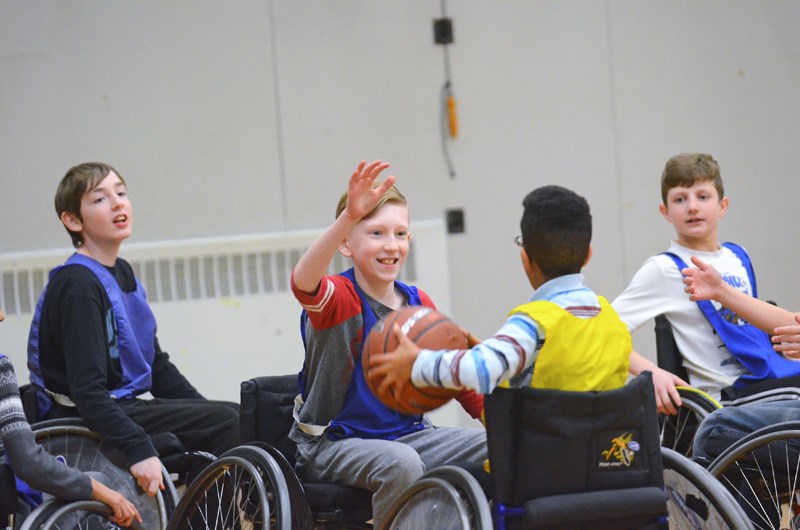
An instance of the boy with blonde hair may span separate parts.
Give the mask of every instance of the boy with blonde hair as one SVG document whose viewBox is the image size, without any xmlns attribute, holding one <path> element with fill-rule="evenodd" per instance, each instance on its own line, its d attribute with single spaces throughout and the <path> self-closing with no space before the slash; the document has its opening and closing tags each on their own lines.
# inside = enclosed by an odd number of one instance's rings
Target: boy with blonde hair
<svg viewBox="0 0 800 530">
<path fill-rule="evenodd" d="M 406 200 L 394 186 L 395 178 L 390 176 L 378 184 L 376 179 L 389 165 L 378 160 L 368 164 L 362 160 L 350 178 L 348 189 L 339 202 L 334 223 L 305 251 L 292 272 L 292 290 L 303 308 L 301 330 L 306 352 L 304 365 L 299 380 L 301 392 L 290 437 L 297 443 L 297 472 L 304 480 L 345 484 L 371 490 L 374 526 L 378 528 L 392 502 L 427 470 L 440 465 L 457 463 L 478 464 L 486 458 L 485 430 L 435 427 L 423 416 L 402 414 L 384 406 L 367 387 L 360 362 L 362 345 L 372 326 L 391 311 L 407 305 L 434 305 L 425 291 L 396 280 L 409 252 L 409 214 Z M 337 251 L 352 261 L 354 267 L 340 274 L 327 275 L 327 269 Z M 481 414 L 482 398 L 472 393 L 460 396 L 465 409 L 475 417 Z"/>
</svg>

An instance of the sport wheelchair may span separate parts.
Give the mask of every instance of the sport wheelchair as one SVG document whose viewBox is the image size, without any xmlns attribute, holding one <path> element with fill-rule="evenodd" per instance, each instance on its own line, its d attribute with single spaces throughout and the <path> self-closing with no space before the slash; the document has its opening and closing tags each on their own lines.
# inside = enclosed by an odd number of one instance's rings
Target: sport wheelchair
<svg viewBox="0 0 800 530">
<path fill-rule="evenodd" d="M 682 403 L 677 415 L 659 415 L 659 427 L 663 445 L 688 456 L 691 455 L 695 432 L 700 422 L 713 411 L 724 406 L 738 406 L 752 403 L 800 399 L 800 377 L 792 377 L 754 383 L 740 390 L 729 387 L 722 389 L 720 401 L 706 393 L 690 387 L 677 387 Z M 659 315 L 655 319 L 657 362 L 658 366 L 688 381 L 688 375 L 683 364 L 683 358 L 675 341 L 672 328 L 665 315 Z"/>
<path fill-rule="evenodd" d="M 301 482 L 294 471 L 295 445 L 288 437 L 293 421 L 294 400 L 299 392 L 297 374 L 274 376 L 261 376 L 242 382 L 240 401 L 240 425 L 242 442 L 258 446 L 271 456 L 282 471 L 286 484 L 285 494 L 290 504 L 291 524 L 277 529 L 311 530 L 317 525 L 323 525 L 327 528 L 371 529 L 372 508 L 371 503 L 372 493 L 366 490 L 338 484 Z M 267 486 L 279 492 L 280 487 Z"/>
<path fill-rule="evenodd" d="M 466 530 L 487 530 L 491 528 L 574 528 L 586 523 L 594 528 L 692 528 L 751 529 L 743 512 L 729 492 L 703 468 L 671 450 L 659 447 L 653 390 L 650 374 L 645 372 L 621 390 L 604 393 L 575 393 L 529 389 L 499 390 L 487 398 L 487 428 L 492 471 L 488 478 L 451 465 L 431 470 L 394 502 L 380 530 L 423 528 Z M 335 485 L 300 483 L 285 455 L 293 456 L 292 445 L 285 436 L 292 424 L 291 409 L 297 390 L 296 375 L 260 377 L 243 382 L 241 403 L 243 440 L 259 439 L 252 446 L 264 449 L 283 473 L 287 489 L 280 483 L 266 484 L 270 499 L 284 514 L 286 505 L 291 513 L 290 521 L 279 522 L 271 515 L 273 529 L 349 528 L 368 528 L 369 491 Z M 330 488 L 340 496 L 322 501 L 321 493 Z M 598 461 L 598 455 L 611 448 L 608 464 Z M 542 428 L 542 435 L 535 434 L 541 425 L 532 419 L 555 423 Z M 359 504 L 346 503 L 348 492 L 359 497 Z M 608 417 L 608 422 L 586 421 L 599 415 Z M 627 427 L 635 438 L 623 442 Z M 569 421 L 558 431 L 558 418 Z M 617 464 L 627 458 L 633 467 Z M 612 521 L 601 521 L 603 515 L 612 515 Z M 611 446 L 611 438 L 622 442 Z"/>
</svg>

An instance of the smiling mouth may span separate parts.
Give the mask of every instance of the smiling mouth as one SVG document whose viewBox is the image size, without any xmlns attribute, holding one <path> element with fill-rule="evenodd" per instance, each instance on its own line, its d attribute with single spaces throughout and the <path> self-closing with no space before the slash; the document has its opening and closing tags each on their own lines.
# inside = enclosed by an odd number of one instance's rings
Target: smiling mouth
<svg viewBox="0 0 800 530">
<path fill-rule="evenodd" d="M 397 263 L 399 259 L 395 258 L 385 258 L 383 259 L 378 259 L 377 261 L 382 264 L 387 265 L 393 265 Z"/>
<path fill-rule="evenodd" d="M 113 220 L 114 223 L 124 222 L 128 219 L 126 215 L 117 215 Z"/>
</svg>

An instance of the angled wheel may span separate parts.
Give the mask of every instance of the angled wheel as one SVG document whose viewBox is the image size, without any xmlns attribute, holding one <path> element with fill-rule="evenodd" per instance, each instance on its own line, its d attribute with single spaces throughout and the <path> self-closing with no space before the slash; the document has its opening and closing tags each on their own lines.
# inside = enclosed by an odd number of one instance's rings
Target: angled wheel
<svg viewBox="0 0 800 530">
<path fill-rule="evenodd" d="M 68 424 L 57 425 L 35 426 L 34 434 L 36 441 L 48 451 L 71 467 L 87 472 L 97 480 L 121 493 L 136 506 L 143 520 L 141 527 L 154 530 L 166 528 L 169 515 L 168 506 L 173 503 L 176 494 L 164 470 L 167 490 L 160 492 L 154 497 L 150 497 L 139 488 L 134 478 L 129 472 L 124 454 L 107 443 L 96 433 L 83 426 Z M 170 495 L 170 502 L 165 502 L 165 495 Z"/>
<path fill-rule="evenodd" d="M 665 489 L 667 496 L 668 521 L 670 529 L 696 529 L 707 528 L 741 530 L 749 530 L 753 529 L 743 511 L 728 490 L 712 475 L 704 468 L 682 455 L 668 448 L 662 448 Z"/>
<path fill-rule="evenodd" d="M 709 466 L 709 472 L 728 488 L 742 507 L 755 528 L 800 528 L 798 497 L 800 490 L 800 422 L 785 422 L 769 426 L 749 434 L 736 442 L 718 456 Z"/>
<path fill-rule="evenodd" d="M 24 521 L 20 530 L 111 530 L 128 528 L 134 530 L 141 530 L 147 528 L 134 521 L 131 526 L 123 527 L 108 520 L 108 516 L 112 514 L 112 509 L 103 503 L 96 501 L 79 501 L 67 502 L 54 499 L 50 499 L 35 509 Z"/>
<path fill-rule="evenodd" d="M 260 469 L 242 456 L 233 456 L 226 454 L 201 471 L 189 486 L 177 506 L 168 526 L 168 530 L 180 530 L 265 529 L 271 527 L 270 516 L 270 505 L 265 484 Z"/>
<path fill-rule="evenodd" d="M 490 507 L 484 492 L 476 478 L 464 469 L 460 467 L 450 465 L 446 465 L 430 469 L 423 477 L 439 478 L 445 480 L 455 487 L 464 501 L 466 506 L 470 513 L 470 528 L 477 530 L 490 530 L 494 527 Z"/>
<path fill-rule="evenodd" d="M 694 437 L 697 427 L 706 416 L 722 406 L 714 398 L 702 391 L 689 387 L 677 387 L 682 403 L 676 415 L 667 415 L 659 414 L 659 427 L 662 447 L 666 447 L 686 456 L 690 456 L 692 450 Z"/>
<path fill-rule="evenodd" d="M 267 520 L 271 522 L 269 527 L 278 530 L 287 530 L 294 529 L 291 497 L 282 466 L 267 450 L 254 444 L 246 444 L 234 448 L 225 453 L 225 455 L 242 457 L 255 466 L 259 472 L 266 489 L 268 500 L 268 515 Z"/>
<path fill-rule="evenodd" d="M 476 517 L 476 512 L 470 501 L 470 495 L 448 481 L 451 477 L 444 475 L 439 477 L 435 476 L 424 476 L 408 488 L 394 503 L 390 508 L 380 530 L 409 530 L 421 528 L 435 528 L 439 530 L 464 530 L 490 528 L 482 526 L 485 522 L 483 517 Z M 484 501 L 488 510 L 488 504 Z"/>
</svg>

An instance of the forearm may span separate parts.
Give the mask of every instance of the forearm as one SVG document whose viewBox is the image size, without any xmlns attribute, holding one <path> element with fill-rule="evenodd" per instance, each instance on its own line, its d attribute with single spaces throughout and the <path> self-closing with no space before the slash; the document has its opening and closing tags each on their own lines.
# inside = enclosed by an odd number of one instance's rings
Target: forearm
<svg viewBox="0 0 800 530">
<path fill-rule="evenodd" d="M 656 364 L 637 352 L 635 351 L 631 351 L 630 358 L 629 373 L 635 376 L 644 371 L 648 371 L 655 372 L 658 368 Z"/>
<path fill-rule="evenodd" d="M 327 272 L 328 267 L 337 252 L 340 245 L 356 222 L 348 218 L 344 211 L 325 232 L 311 244 L 298 261 L 292 273 L 295 286 L 305 293 L 315 293 L 322 278 Z"/>
<path fill-rule="evenodd" d="M 36 443 L 33 433 L 29 427 L 4 435 L 2 439 L 8 458 L 9 463 L 17 476 L 33 488 L 65 500 L 82 500 L 91 498 L 92 490 L 91 482 L 88 476 L 66 465 L 45 451 L 43 447 Z"/>
<path fill-rule="evenodd" d="M 772 335 L 774 328 L 782 326 L 792 326 L 797 324 L 794 314 L 784 309 L 753 297 L 725 283 L 714 298 L 725 307 L 731 310 L 751 324 Z"/>
</svg>

